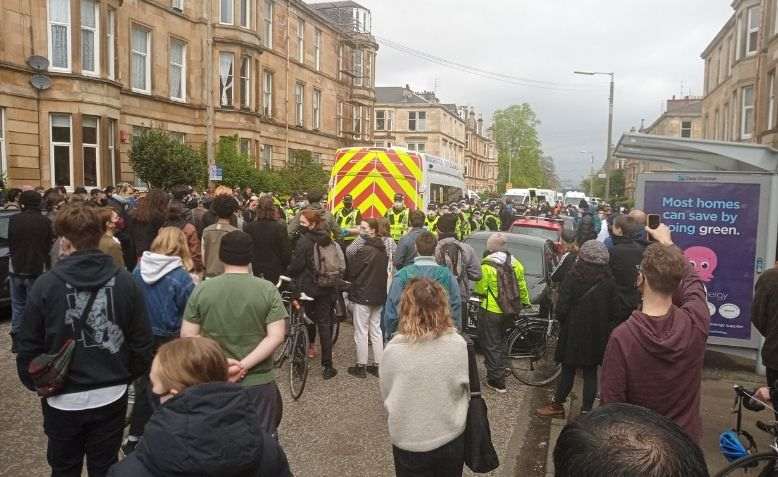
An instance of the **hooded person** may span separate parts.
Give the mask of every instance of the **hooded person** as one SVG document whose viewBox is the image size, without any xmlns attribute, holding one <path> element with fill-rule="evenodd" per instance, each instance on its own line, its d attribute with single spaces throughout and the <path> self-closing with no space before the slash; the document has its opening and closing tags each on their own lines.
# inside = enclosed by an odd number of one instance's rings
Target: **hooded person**
<svg viewBox="0 0 778 477">
<path fill-rule="evenodd" d="M 155 350 L 165 343 L 179 336 L 184 310 L 195 285 L 188 271 L 194 267 L 189 252 L 185 235 L 178 227 L 163 227 L 151 245 L 151 250 L 144 252 L 133 274 L 133 278 L 143 293 L 149 314 Z M 130 429 L 123 448 L 124 454 L 129 454 L 143 435 L 144 426 L 153 412 L 147 394 L 148 377 L 145 376 L 135 382 L 135 391 L 136 401 L 130 417 Z"/>
<path fill-rule="evenodd" d="M 325 229 L 336 236 L 340 235 L 340 228 L 337 221 L 330 211 L 326 210 L 321 203 L 323 196 L 322 192 L 314 191 L 307 192 L 307 205 L 302 206 L 295 216 L 288 222 L 287 229 L 290 237 L 296 237 L 300 231 L 300 218 L 303 210 L 308 209 L 313 210 L 321 216 L 325 224 Z"/>
<path fill-rule="evenodd" d="M 702 435 L 702 421 L 700 407 L 702 371 L 710 320 L 706 291 L 702 281 L 687 262 L 681 250 L 673 244 L 670 229 L 662 223 L 657 229 L 645 229 L 655 242 L 645 250 L 637 282 L 642 298 L 642 309 L 633 311 L 629 318 L 611 333 L 604 356 L 601 375 L 601 404 L 623 402 L 648 408 L 675 421 L 695 442 L 700 443 Z"/>
<path fill-rule="evenodd" d="M 103 475 L 116 460 L 121 444 L 127 406 L 127 387 L 130 382 L 146 373 L 149 367 L 153 343 L 143 295 L 129 272 L 117 267 L 110 256 L 99 251 L 98 247 L 104 226 L 95 207 L 80 204 L 69 206 L 59 211 L 55 225 L 57 234 L 63 237 L 63 246 L 72 253 L 61 259 L 52 270 L 40 276 L 31 289 L 18 336 L 17 366 L 21 382 L 32 391 L 37 389 L 30 373 L 30 363 L 41 354 L 57 353 L 67 339 L 74 338 L 74 349 L 63 387 L 42 400 L 43 427 L 48 439 L 48 461 L 54 475 L 81 475 L 85 454 L 89 475 Z"/>
<path fill-rule="evenodd" d="M 455 214 L 447 214 L 440 217 L 438 224 L 438 241 L 435 251 L 435 259 L 438 264 L 447 267 L 456 278 L 459 286 L 462 303 L 467 303 L 472 293 L 473 284 L 481 278 L 482 272 L 479 258 L 471 246 L 457 238 L 457 228 L 462 219 Z"/>
<path fill-rule="evenodd" d="M 131 454 L 110 469 L 109 477 L 147 477 L 167 475 L 215 477 L 271 476 L 288 477 L 290 473 L 286 456 L 276 440 L 259 425 L 258 411 L 244 387 L 227 381 L 230 377 L 227 358 L 217 342 L 203 337 L 177 339 L 162 346 L 152 366 L 151 383 L 156 400 L 157 410 L 147 424 L 143 440 Z"/>
</svg>

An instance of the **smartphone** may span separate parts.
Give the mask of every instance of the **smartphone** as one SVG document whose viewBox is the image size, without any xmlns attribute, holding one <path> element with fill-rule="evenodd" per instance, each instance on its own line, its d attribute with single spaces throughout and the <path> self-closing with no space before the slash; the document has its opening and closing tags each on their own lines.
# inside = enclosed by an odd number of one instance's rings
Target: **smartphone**
<svg viewBox="0 0 778 477">
<path fill-rule="evenodd" d="M 647 221 L 648 219 L 648 227 L 651 229 L 656 229 L 659 227 L 660 223 L 660 216 L 657 214 L 648 214 Z"/>
</svg>

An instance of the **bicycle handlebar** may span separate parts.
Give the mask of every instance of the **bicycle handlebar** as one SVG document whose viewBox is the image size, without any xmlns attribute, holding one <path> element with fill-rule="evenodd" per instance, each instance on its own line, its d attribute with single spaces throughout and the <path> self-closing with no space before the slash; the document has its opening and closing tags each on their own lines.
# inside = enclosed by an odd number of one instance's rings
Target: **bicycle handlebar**
<svg viewBox="0 0 778 477">
<path fill-rule="evenodd" d="M 285 283 L 289 283 L 293 280 L 289 277 L 284 275 L 279 275 L 279 278 L 276 284 L 276 288 L 280 289 L 283 284 Z"/>
</svg>

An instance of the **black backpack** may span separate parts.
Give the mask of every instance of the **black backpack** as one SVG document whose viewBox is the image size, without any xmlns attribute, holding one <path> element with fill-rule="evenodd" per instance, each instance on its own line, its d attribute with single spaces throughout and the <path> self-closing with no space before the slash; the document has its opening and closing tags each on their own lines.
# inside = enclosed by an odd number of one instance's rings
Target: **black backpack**
<svg viewBox="0 0 778 477">
<path fill-rule="evenodd" d="M 441 248 L 440 252 L 436 257 L 436 261 L 439 265 L 447 267 L 452 273 L 455 276 L 460 287 L 467 284 L 467 277 L 466 268 L 463 257 L 463 249 L 458 243 L 454 242 L 444 244 Z"/>
<path fill-rule="evenodd" d="M 501 309 L 503 314 L 507 314 L 518 315 L 522 309 L 522 303 L 518 283 L 512 265 L 512 258 L 510 254 L 506 252 L 506 260 L 502 265 L 487 259 L 484 263 L 494 268 L 497 273 L 498 289 L 499 293 L 496 298 L 490 288 L 487 292 L 493 296 L 496 300 Z"/>
</svg>

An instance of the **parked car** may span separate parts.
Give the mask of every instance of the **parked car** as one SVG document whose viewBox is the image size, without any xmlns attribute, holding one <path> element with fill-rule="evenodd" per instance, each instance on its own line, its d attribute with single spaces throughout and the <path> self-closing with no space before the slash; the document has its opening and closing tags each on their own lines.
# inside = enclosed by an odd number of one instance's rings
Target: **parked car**
<svg viewBox="0 0 778 477">
<path fill-rule="evenodd" d="M 10 291 L 9 268 L 10 259 L 8 237 L 8 233 L 10 217 L 20 212 L 17 210 L 0 210 L 0 307 L 5 308 L 10 305 Z M 0 315 L 5 316 L 6 312 Z"/>
<path fill-rule="evenodd" d="M 521 217 L 514 221 L 510 230 L 511 233 L 536 237 L 553 242 L 557 254 L 560 254 L 562 250 L 561 241 L 561 236 L 564 225 L 564 221 L 560 219 L 554 219 L 542 217 Z"/>
</svg>

